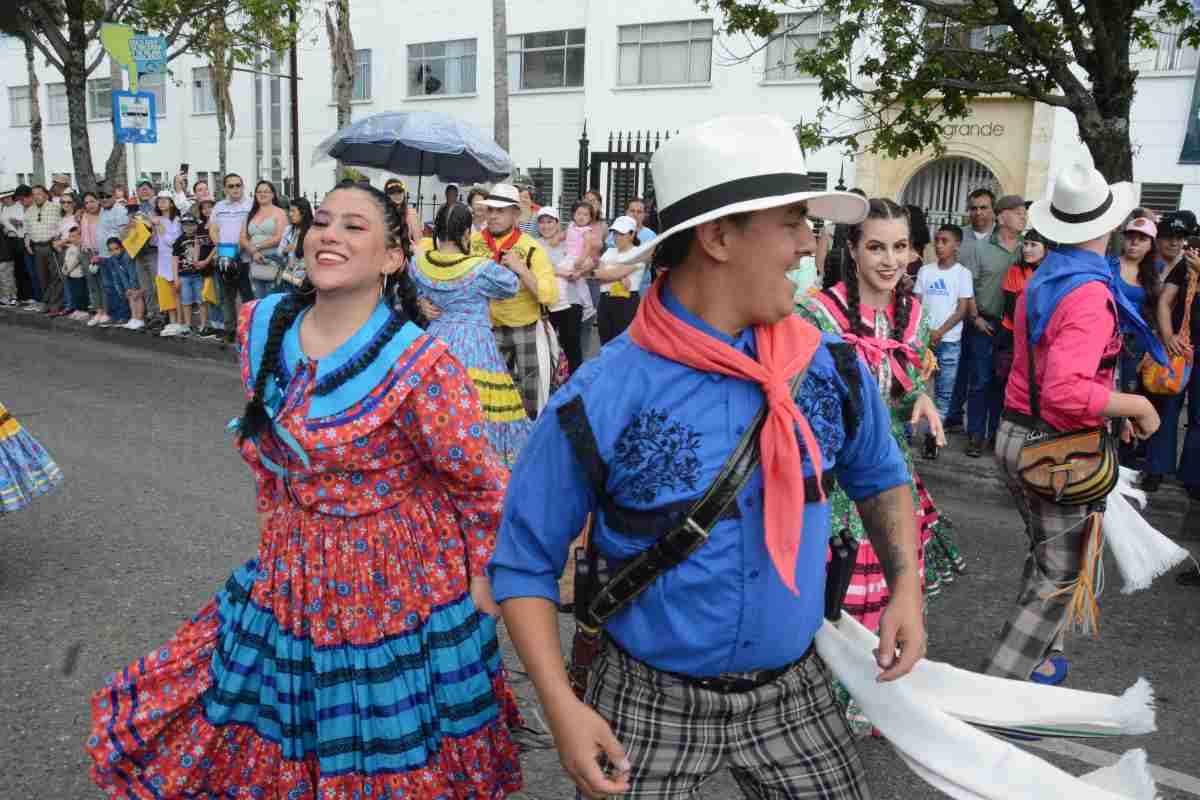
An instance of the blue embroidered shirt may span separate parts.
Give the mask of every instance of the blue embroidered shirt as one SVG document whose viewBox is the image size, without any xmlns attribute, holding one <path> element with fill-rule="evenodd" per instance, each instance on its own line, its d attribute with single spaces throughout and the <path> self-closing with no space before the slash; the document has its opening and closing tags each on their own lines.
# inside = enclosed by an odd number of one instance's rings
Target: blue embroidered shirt
<svg viewBox="0 0 1200 800">
<path fill-rule="evenodd" d="M 599 512 L 594 541 L 609 562 L 625 561 L 648 547 L 659 535 L 599 510 L 598 499 L 560 424 L 559 408 L 582 405 L 607 472 L 606 492 L 620 508 L 639 510 L 684 510 L 706 490 L 763 403 L 762 389 L 749 382 L 700 371 L 642 350 L 625 333 L 610 343 L 554 395 L 536 424 L 511 477 L 496 551 L 489 568 L 497 601 L 532 595 L 558 601 L 557 579 L 589 512 Z M 812 498 L 804 510 L 802 541 L 795 574 L 799 595 L 790 592 L 776 573 L 764 543 L 762 470 L 756 470 L 736 500 L 736 510 L 714 525 L 710 539 L 681 565 L 658 578 L 640 597 L 611 619 L 605 630 L 631 655 L 659 669 L 700 676 L 774 668 L 795 661 L 807 650 L 823 618 L 826 552 L 830 531 L 828 504 Z M 873 378 L 856 357 L 857 386 L 852 390 L 839 374 L 828 346 L 839 339 L 827 335 L 810 365 L 796 397 L 820 444 L 825 470 L 831 470 L 852 499 L 863 500 L 909 481 L 907 469 L 890 431 L 890 418 Z M 754 356 L 752 329 L 732 340 L 688 312 L 664 286 L 663 299 L 668 309 L 687 323 Z M 843 422 L 843 408 L 851 390 L 859 396 L 851 401 L 859 414 L 852 437 Z"/>
</svg>

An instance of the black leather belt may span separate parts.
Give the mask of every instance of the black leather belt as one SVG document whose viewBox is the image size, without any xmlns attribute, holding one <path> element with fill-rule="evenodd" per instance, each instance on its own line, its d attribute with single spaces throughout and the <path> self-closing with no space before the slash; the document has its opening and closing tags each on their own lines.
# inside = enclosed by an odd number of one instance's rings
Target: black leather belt
<svg viewBox="0 0 1200 800">
<path fill-rule="evenodd" d="M 744 673 L 724 673 L 710 677 L 698 677 L 685 674 L 661 670 L 645 665 L 650 669 L 677 679 L 689 685 L 722 694 L 745 693 L 774 682 L 799 666 L 812 656 L 815 651 L 815 645 L 811 643 L 809 647 L 798 659 L 781 667 Z M 609 637 L 609 644 L 631 660 L 643 663 L 631 655 Z"/>
</svg>

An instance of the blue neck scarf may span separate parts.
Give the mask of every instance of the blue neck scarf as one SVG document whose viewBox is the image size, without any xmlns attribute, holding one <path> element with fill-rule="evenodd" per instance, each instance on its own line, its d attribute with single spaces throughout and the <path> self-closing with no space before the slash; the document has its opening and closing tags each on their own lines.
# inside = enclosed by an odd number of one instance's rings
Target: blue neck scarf
<svg viewBox="0 0 1200 800">
<path fill-rule="evenodd" d="M 1160 364 L 1169 363 L 1166 351 L 1151 328 L 1141 316 L 1137 307 L 1121 292 L 1110 264 L 1103 256 L 1071 246 L 1061 246 L 1058 250 L 1048 253 L 1026 288 L 1026 313 L 1028 334 L 1035 345 L 1045 332 L 1053 313 L 1066 295 L 1089 282 L 1098 281 L 1108 287 L 1117 308 L 1121 329 L 1129 332 L 1136 337 L 1142 349 L 1150 354 Z"/>
</svg>

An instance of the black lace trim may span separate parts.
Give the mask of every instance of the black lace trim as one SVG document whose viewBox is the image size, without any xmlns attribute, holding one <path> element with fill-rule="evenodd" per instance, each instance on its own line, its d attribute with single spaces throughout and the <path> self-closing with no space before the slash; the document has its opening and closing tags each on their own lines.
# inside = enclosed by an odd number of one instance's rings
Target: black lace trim
<svg viewBox="0 0 1200 800">
<path fill-rule="evenodd" d="M 315 394 L 323 396 L 331 393 L 361 373 L 375 361 L 383 349 L 409 320 L 406 314 L 401 311 L 393 309 L 387 322 L 364 348 L 354 357 L 319 381 L 314 388 Z"/>
</svg>

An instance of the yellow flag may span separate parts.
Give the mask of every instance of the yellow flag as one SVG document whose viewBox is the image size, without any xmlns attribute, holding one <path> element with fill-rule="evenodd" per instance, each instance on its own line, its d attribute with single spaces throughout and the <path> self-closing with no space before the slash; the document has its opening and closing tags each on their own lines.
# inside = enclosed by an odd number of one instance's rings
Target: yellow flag
<svg viewBox="0 0 1200 800">
<path fill-rule="evenodd" d="M 131 258 L 136 258 L 139 253 L 151 237 L 151 231 L 145 224 L 139 221 L 136 221 L 131 225 L 130 230 L 125 239 L 122 243 L 124 248 Z"/>
<path fill-rule="evenodd" d="M 136 92 L 138 74 L 130 43 L 134 33 L 132 27 L 113 23 L 106 23 L 101 26 L 100 37 L 101 43 L 104 49 L 115 61 L 126 69 L 130 77 L 130 91 Z M 117 85 L 114 90 L 121 89 Z"/>
</svg>

